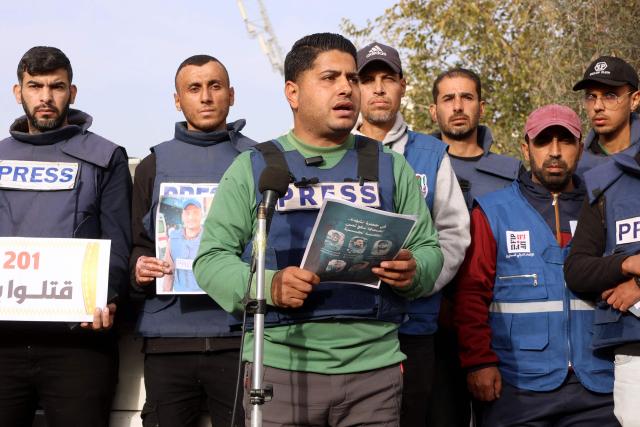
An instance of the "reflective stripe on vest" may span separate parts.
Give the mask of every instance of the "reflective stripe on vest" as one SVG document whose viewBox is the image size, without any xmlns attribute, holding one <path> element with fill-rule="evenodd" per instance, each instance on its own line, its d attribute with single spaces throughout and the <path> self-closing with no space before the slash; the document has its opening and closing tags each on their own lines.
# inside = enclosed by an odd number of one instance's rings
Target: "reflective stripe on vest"
<svg viewBox="0 0 640 427">
<path fill-rule="evenodd" d="M 570 302 L 570 309 L 576 311 L 583 310 L 592 311 L 590 310 L 595 310 L 595 303 L 590 301 L 572 299 Z"/>
<path fill-rule="evenodd" d="M 555 312 L 562 312 L 564 309 L 563 301 L 544 301 L 520 303 L 498 302 L 493 301 L 488 310 L 493 313 L 513 314 L 518 313 L 532 313 Z"/>
<path fill-rule="evenodd" d="M 510 186 L 477 199 L 490 225 L 497 250 L 496 274 L 489 317 L 492 339 L 491 345 L 500 360 L 499 366 L 503 379 L 514 387 L 535 391 L 549 391 L 560 387 L 566 378 L 567 367 L 571 364 L 583 385 L 591 391 L 603 393 L 613 391 L 613 364 L 610 356 L 598 354 L 592 349 L 590 332 L 595 312 L 587 309 L 589 303 L 581 300 L 564 285 L 563 263 L 569 248 L 560 248 L 550 228 L 537 211 L 531 206 L 520 192 L 518 181 Z"/>
<path fill-rule="evenodd" d="M 564 310 L 564 301 L 546 301 L 519 303 L 495 302 L 494 300 L 489 307 L 489 311 L 495 313 L 510 313 L 508 314 L 525 313 L 552 312 L 560 312 Z M 570 310 L 576 311 L 583 310 L 595 310 L 595 303 L 582 300 L 570 299 Z"/>
</svg>

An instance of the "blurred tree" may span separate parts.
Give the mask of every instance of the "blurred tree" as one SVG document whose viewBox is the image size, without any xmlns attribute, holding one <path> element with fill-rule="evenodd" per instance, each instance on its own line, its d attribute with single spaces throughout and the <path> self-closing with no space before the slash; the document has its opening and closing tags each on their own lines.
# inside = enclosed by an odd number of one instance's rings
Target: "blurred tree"
<svg viewBox="0 0 640 427">
<path fill-rule="evenodd" d="M 438 128 L 430 119 L 427 106 L 432 102 L 431 87 L 437 75 L 450 67 L 459 66 L 472 69 L 480 75 L 483 85 L 483 94 L 487 107 L 482 123 L 490 127 L 495 135 L 495 151 L 519 155 L 519 146 L 526 117 L 536 107 L 550 103 L 562 103 L 582 112 L 581 94 L 571 91 L 573 84 L 581 79 L 586 66 L 599 55 L 621 56 L 636 68 L 640 68 L 640 31 L 636 28 L 640 20 L 640 0 L 610 0 L 606 2 L 594 0 L 401 0 L 381 16 L 359 28 L 348 20 L 343 20 L 342 28 L 360 47 L 375 39 L 398 48 L 403 58 L 403 69 L 409 84 L 403 113 L 414 129 L 429 132 Z"/>
</svg>

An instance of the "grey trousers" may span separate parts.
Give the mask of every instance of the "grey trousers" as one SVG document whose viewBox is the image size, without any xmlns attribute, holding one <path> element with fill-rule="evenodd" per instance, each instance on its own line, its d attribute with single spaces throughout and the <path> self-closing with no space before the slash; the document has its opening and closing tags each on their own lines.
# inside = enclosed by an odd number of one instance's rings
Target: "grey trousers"
<svg viewBox="0 0 640 427">
<path fill-rule="evenodd" d="M 359 373 L 330 375 L 295 371 L 289 371 L 265 366 L 264 375 L 264 384 L 271 384 L 273 388 L 273 400 L 262 405 L 263 426 L 312 426 L 327 427 L 370 426 L 399 427 L 402 392 L 402 374 L 399 364 L 388 367 Z M 244 401 L 246 426 L 251 426 L 250 420 L 252 409 L 248 397 L 251 386 L 252 365 L 248 362 L 245 366 Z"/>
</svg>

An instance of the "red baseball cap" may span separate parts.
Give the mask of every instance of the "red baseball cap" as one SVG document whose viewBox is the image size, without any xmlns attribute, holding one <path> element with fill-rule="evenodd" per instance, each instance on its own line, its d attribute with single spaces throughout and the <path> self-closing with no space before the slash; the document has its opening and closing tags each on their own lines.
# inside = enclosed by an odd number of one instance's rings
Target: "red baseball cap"
<svg viewBox="0 0 640 427">
<path fill-rule="evenodd" d="M 555 104 L 551 104 L 539 108 L 530 113 L 527 119 L 524 130 L 525 134 L 531 139 L 536 138 L 542 131 L 551 126 L 561 126 L 568 130 L 571 134 L 580 140 L 582 132 L 581 127 L 581 120 L 574 110 L 566 106 Z"/>
</svg>

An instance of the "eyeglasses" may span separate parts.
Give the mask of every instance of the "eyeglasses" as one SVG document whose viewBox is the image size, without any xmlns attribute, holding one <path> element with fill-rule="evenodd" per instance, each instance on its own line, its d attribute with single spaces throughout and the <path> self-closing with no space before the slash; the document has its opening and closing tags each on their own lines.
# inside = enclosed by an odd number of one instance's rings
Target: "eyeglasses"
<svg viewBox="0 0 640 427">
<path fill-rule="evenodd" d="M 597 100 L 601 100 L 603 105 L 608 109 L 613 110 L 617 109 L 619 105 L 622 101 L 622 98 L 628 95 L 635 93 L 637 91 L 630 91 L 619 96 L 612 92 L 605 93 L 603 96 L 599 96 L 592 94 L 586 94 L 584 98 L 584 102 L 585 106 L 589 108 L 593 108 L 597 101 Z"/>
</svg>

